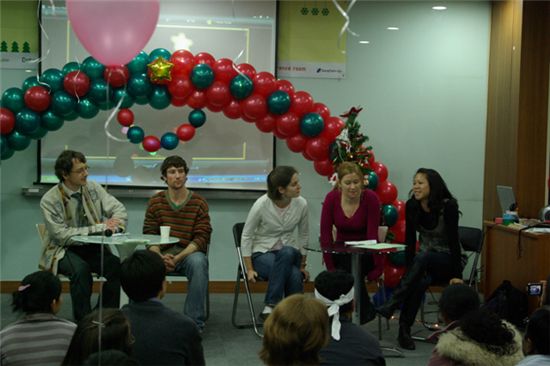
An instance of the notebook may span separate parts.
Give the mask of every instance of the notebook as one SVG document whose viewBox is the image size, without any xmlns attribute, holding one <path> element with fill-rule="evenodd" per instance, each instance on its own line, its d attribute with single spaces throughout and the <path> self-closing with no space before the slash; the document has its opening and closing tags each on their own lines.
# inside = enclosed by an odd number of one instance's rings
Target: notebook
<svg viewBox="0 0 550 366">
<path fill-rule="evenodd" d="M 514 211 L 516 210 L 516 202 L 514 193 L 512 187 L 508 186 L 497 185 L 497 192 L 501 208 L 501 210 L 503 213 L 509 210 Z"/>
</svg>

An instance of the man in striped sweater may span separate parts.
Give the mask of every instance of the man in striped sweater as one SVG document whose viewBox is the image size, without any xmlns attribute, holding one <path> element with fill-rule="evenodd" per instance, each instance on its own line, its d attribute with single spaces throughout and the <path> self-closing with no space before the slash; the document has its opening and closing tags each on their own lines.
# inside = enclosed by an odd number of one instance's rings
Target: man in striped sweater
<svg viewBox="0 0 550 366">
<path fill-rule="evenodd" d="M 170 226 L 170 235 L 180 238 L 179 243 L 170 245 L 151 246 L 150 249 L 161 256 L 168 272 L 175 272 L 186 276 L 189 280 L 188 291 L 183 312 L 195 322 L 201 331 L 204 327 L 206 318 L 205 304 L 208 288 L 208 260 L 206 255 L 212 229 L 210 223 L 207 203 L 204 198 L 188 189 L 185 185 L 189 169 L 184 159 L 178 156 L 170 156 L 165 159 L 161 166 L 161 178 L 167 185 L 168 189 L 156 194 L 149 200 L 144 222 L 143 234 L 160 234 L 160 226 Z"/>
</svg>

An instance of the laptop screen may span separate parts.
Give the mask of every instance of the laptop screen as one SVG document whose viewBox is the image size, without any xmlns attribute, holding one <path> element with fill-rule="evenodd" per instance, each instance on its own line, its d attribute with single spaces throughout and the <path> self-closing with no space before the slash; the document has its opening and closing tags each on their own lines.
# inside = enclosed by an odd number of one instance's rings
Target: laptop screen
<svg viewBox="0 0 550 366">
<path fill-rule="evenodd" d="M 514 193 L 512 187 L 508 186 L 497 185 L 497 192 L 501 208 L 501 209 L 503 213 L 508 210 L 515 210 L 516 202 Z"/>
</svg>

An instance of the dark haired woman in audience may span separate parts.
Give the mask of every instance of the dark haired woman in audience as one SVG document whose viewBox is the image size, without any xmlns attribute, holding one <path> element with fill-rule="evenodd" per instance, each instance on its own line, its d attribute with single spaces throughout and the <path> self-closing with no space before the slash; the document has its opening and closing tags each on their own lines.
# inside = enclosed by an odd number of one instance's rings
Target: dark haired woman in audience
<svg viewBox="0 0 550 366">
<path fill-rule="evenodd" d="M 0 332 L 1 364 L 5 366 L 14 365 L 58 365 L 62 362 L 76 327 L 74 323 L 59 318 L 55 315 L 61 308 L 61 284 L 58 278 L 50 272 L 44 271 L 38 271 L 26 276 L 13 294 L 12 307 L 14 312 L 20 312 L 24 314 L 21 319 L 6 327 Z"/>
<path fill-rule="evenodd" d="M 265 306 L 260 316 L 263 320 L 269 315 L 276 304 L 286 296 L 303 292 L 303 281 L 308 279 L 309 275 L 306 269 L 306 253 L 304 247 L 308 242 L 309 235 L 308 222 L 308 210 L 306 200 L 300 196 L 301 187 L 299 183 L 298 173 L 295 168 L 288 166 L 278 166 L 267 177 L 268 192 L 256 200 L 249 213 L 242 232 L 241 245 L 248 280 L 254 282 L 258 276 L 269 281 L 265 299 Z M 297 239 L 294 233 L 297 228 Z"/>
<path fill-rule="evenodd" d="M 523 351 L 526 357 L 517 366 L 550 366 L 550 307 L 544 306 L 534 312 L 529 319 L 523 341 Z"/>
<path fill-rule="evenodd" d="M 99 351 L 110 350 L 118 350 L 130 355 L 134 341 L 133 335 L 131 333 L 129 322 L 122 312 L 117 309 L 107 308 L 102 310 L 100 319 L 99 310 L 95 310 L 91 313 L 87 315 L 79 322 L 62 365 L 65 366 L 72 366 L 81 365 L 90 355 Z M 101 337 L 98 336 L 101 331 Z M 101 344 L 98 342 L 101 338 Z"/>
<path fill-rule="evenodd" d="M 415 174 L 410 198 L 406 204 L 406 249 L 407 271 L 398 286 L 395 290 L 391 299 L 378 309 L 379 313 L 389 319 L 398 307 L 403 305 L 399 319 L 399 332 L 398 341 L 401 347 L 410 350 L 415 349 L 415 344 L 411 337 L 410 330 L 422 301 L 423 296 L 429 285 L 436 283 L 448 283 L 451 278 L 461 278 L 463 266 L 458 234 L 459 207 L 456 200 L 450 192 L 446 184 L 438 172 L 432 169 L 420 168 Z M 416 232 L 419 233 L 420 250 L 416 254 Z"/>
</svg>

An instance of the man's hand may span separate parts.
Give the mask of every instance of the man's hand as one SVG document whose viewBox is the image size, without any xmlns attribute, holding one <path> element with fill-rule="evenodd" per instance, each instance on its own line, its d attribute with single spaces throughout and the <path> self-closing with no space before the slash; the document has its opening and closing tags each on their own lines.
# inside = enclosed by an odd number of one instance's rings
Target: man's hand
<svg viewBox="0 0 550 366">
<path fill-rule="evenodd" d="M 165 255 L 161 255 L 162 258 L 164 262 L 167 272 L 173 272 L 175 269 L 177 263 L 175 262 L 174 257 L 172 254 L 167 254 Z"/>
<path fill-rule="evenodd" d="M 249 269 L 248 271 L 247 269 L 247 277 L 248 281 L 255 283 L 258 276 L 257 272 Z"/>
<path fill-rule="evenodd" d="M 116 232 L 117 228 L 118 230 L 119 225 L 121 222 L 121 220 L 115 218 L 111 218 L 104 221 L 105 226 L 106 224 L 106 229 L 110 229 L 112 232 Z"/>
<path fill-rule="evenodd" d="M 309 280 L 310 276 L 309 272 L 304 268 L 301 268 L 301 272 L 303 277 L 303 281 L 306 282 Z"/>
</svg>

